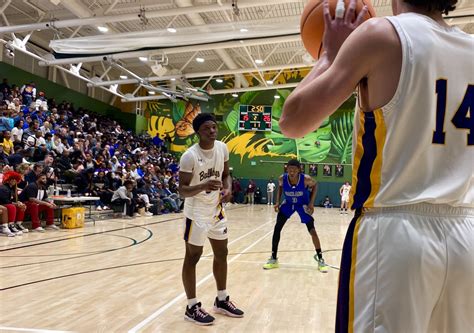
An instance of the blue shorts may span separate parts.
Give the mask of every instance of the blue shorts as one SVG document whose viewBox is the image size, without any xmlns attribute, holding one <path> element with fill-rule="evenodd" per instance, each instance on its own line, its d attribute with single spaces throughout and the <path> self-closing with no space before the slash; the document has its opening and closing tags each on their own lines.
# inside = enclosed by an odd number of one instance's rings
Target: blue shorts
<svg viewBox="0 0 474 333">
<path fill-rule="evenodd" d="M 306 205 L 298 205 L 286 204 L 287 203 L 280 205 L 280 211 L 283 215 L 289 219 L 296 211 L 301 218 L 301 222 L 306 224 L 306 223 L 314 221 L 313 217 L 307 213 L 305 212 Z"/>
</svg>

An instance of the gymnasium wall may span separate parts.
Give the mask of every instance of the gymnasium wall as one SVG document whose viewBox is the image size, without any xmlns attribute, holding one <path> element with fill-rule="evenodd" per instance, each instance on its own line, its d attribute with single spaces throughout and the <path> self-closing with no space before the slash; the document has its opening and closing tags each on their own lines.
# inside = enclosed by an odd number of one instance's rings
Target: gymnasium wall
<svg viewBox="0 0 474 333">
<path fill-rule="evenodd" d="M 15 84 L 21 87 L 25 83 L 33 81 L 37 84 L 37 93 L 40 91 L 44 91 L 47 98 L 54 97 L 57 103 L 59 103 L 65 100 L 74 104 L 75 108 L 82 107 L 103 115 L 105 115 L 120 122 L 126 129 L 136 131 L 136 115 L 131 113 L 124 113 L 119 109 L 96 99 L 92 98 L 61 85 L 57 84 L 46 79 L 23 70 L 3 62 L 0 62 L 0 79 L 8 78 L 10 85 Z"/>
<path fill-rule="evenodd" d="M 179 154 L 184 151 L 197 140 L 191 125 L 193 119 L 199 112 L 215 114 L 219 121 L 219 139 L 227 144 L 230 154 L 230 164 L 233 169 L 233 175 L 242 179 L 267 180 L 272 176 L 275 180 L 284 170 L 284 163 L 292 158 L 298 158 L 305 166 L 305 171 L 309 174 L 309 164 L 316 164 L 317 174 L 312 176 L 321 183 L 328 183 L 338 190 L 343 182 L 350 179 L 351 172 L 353 115 L 355 104 L 355 98 L 351 97 L 338 111 L 327 119 L 318 130 L 300 139 L 288 139 L 282 135 L 278 125 L 284 103 L 291 91 L 286 89 L 247 92 L 233 98 L 230 94 L 222 95 L 211 95 L 212 99 L 208 102 L 182 101 L 175 103 L 165 100 L 148 102 L 144 105 L 145 115 L 149 120 L 148 133 L 152 136 L 158 135 L 162 138 L 169 136 L 172 142 L 171 150 Z M 238 128 L 239 112 L 240 105 L 272 105 L 272 131 L 264 132 L 239 132 Z M 301 80 L 306 71 L 292 71 L 280 75 L 275 83 L 282 84 Z M 210 89 L 222 89 L 231 83 L 227 81 L 219 85 L 212 81 Z M 324 164 L 328 164 L 331 169 L 331 175 L 323 174 L 323 168 Z M 336 175 L 335 169 L 337 164 L 343 165 L 343 172 Z M 251 86 L 257 84 L 250 77 L 249 82 Z M 275 95 L 281 97 L 276 100 Z"/>
</svg>

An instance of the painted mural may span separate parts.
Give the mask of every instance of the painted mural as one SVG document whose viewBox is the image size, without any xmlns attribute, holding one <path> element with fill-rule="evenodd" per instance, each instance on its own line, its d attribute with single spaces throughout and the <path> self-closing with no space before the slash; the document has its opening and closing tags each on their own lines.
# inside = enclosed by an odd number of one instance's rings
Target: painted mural
<svg viewBox="0 0 474 333">
<path fill-rule="evenodd" d="M 152 136 L 158 135 L 163 139 L 171 142 L 170 147 L 172 151 L 179 154 L 185 151 L 188 147 L 197 142 L 197 138 L 192 129 L 192 121 L 199 112 L 214 113 L 219 121 L 219 139 L 227 144 L 230 154 L 230 163 L 235 166 L 237 176 L 263 178 L 270 176 L 275 177 L 281 172 L 281 164 L 291 158 L 297 158 L 304 163 L 323 166 L 323 164 L 350 164 L 352 156 L 352 138 L 355 98 L 351 97 L 340 109 L 323 122 L 320 128 L 300 139 L 290 139 L 282 135 L 278 123 L 282 113 L 283 106 L 291 91 L 290 89 L 247 92 L 235 97 L 228 95 L 214 95 L 209 102 L 185 101 L 179 101 L 175 103 L 165 100 L 148 102 L 145 108 L 146 115 L 149 120 L 148 133 Z M 265 132 L 239 131 L 238 126 L 240 105 L 272 105 L 272 130 Z M 299 81 L 306 75 L 307 70 L 282 72 L 274 82 L 280 84 Z M 253 76 L 246 76 L 251 86 L 258 84 Z M 221 89 L 224 87 L 212 82 L 210 89 Z M 229 81 L 225 81 L 221 85 L 231 88 Z"/>
<path fill-rule="evenodd" d="M 352 155 L 353 101 L 352 99 L 345 103 L 342 108 L 324 122 L 318 130 L 307 135 L 300 139 L 288 139 L 281 133 L 278 123 L 281 116 L 284 103 L 291 90 L 278 90 L 277 91 L 247 92 L 236 98 L 229 96 L 220 96 L 220 101 L 214 100 L 214 106 L 206 105 L 211 110 L 205 110 L 223 118 L 219 125 L 219 138 L 227 144 L 231 154 L 238 155 L 241 160 L 245 158 L 251 159 L 257 157 L 280 158 L 297 158 L 303 162 L 314 163 L 350 163 Z M 163 140 L 168 136 L 171 140 L 171 150 L 178 153 L 183 151 L 198 140 L 197 139 L 192 128 L 192 121 L 197 114 L 203 111 L 200 103 L 180 101 L 174 103 L 166 102 L 160 102 L 148 103 L 147 111 L 150 115 L 149 127 L 148 131 L 151 136 L 159 135 Z M 264 100 L 268 100 L 268 96 L 261 95 L 269 95 L 272 99 L 272 130 L 267 132 L 239 132 L 238 127 L 240 105 L 259 104 Z M 275 93 L 281 98 L 274 98 Z"/>
</svg>

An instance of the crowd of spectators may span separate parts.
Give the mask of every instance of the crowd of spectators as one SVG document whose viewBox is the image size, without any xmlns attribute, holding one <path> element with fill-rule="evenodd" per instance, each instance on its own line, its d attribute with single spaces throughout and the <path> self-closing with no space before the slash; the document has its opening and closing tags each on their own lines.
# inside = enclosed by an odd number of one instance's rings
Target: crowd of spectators
<svg viewBox="0 0 474 333">
<path fill-rule="evenodd" d="M 72 195 L 95 196 L 101 198 L 95 203 L 98 210 L 115 208 L 129 218 L 143 214 L 150 215 L 180 211 L 182 204 L 178 194 L 178 174 L 179 164 L 174 156 L 169 153 L 164 142 L 157 137 L 139 136 L 123 129 L 116 121 L 82 108 L 75 108 L 73 104 L 66 101 L 58 102 L 53 98 L 49 98 L 31 82 L 21 86 L 10 85 L 7 79 L 3 79 L 0 88 L 0 208 L 2 222 L 1 233 L 11 237 L 28 231 L 22 223 L 25 215 L 30 217 L 33 230 L 45 232 L 40 223 L 39 215 L 44 212 L 46 216 L 46 229 L 56 229 L 53 220 L 54 204 L 50 199 L 60 184 L 71 184 Z"/>
</svg>

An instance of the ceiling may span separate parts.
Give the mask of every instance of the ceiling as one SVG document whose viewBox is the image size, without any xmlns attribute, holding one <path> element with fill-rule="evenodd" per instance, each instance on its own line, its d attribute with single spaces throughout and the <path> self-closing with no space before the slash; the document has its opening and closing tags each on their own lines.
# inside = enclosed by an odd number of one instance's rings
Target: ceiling
<svg viewBox="0 0 474 333">
<path fill-rule="evenodd" d="M 119 84 L 112 87 L 112 93 L 129 100 L 139 96 L 121 94 L 121 84 L 141 83 L 147 87 L 154 86 L 157 94 L 148 98 L 165 98 L 160 93 L 164 89 L 165 93 L 176 89 L 185 90 L 192 86 L 205 89 L 211 94 L 236 93 L 252 89 L 264 89 L 275 88 L 272 82 L 281 73 L 292 69 L 311 66 L 312 61 L 307 55 L 298 35 L 298 21 L 307 0 L 12 0 L 0 0 L 0 11 L 4 25 L 0 30 L 4 41 L 12 41 L 12 31 L 18 39 L 15 46 L 22 49 L 21 41 L 28 33 L 33 32 L 26 45 L 26 50 L 38 56 L 37 60 L 44 60 L 43 65 L 54 65 L 63 70 L 70 70 L 71 66 L 82 62 L 82 68 L 76 68 L 76 72 L 92 86 L 100 86 L 104 89 L 110 89 L 111 84 Z M 168 48 L 123 52 L 109 56 L 105 62 L 103 56 L 54 61 L 49 41 L 85 37 L 101 38 L 112 35 L 132 33 L 132 41 L 135 34 L 156 31 L 157 35 L 172 41 L 188 33 L 196 37 L 192 44 Z M 450 14 L 449 23 L 457 25 L 466 32 L 474 33 L 474 0 L 460 0 L 456 11 Z M 228 26 L 242 34 L 242 40 L 233 38 L 223 43 L 205 43 L 206 39 L 219 29 Z M 379 16 L 391 15 L 391 0 L 371 0 Z M 278 29 L 286 25 L 283 35 L 274 32 L 271 37 L 263 30 L 256 32 L 259 38 L 248 38 L 244 35 L 264 25 Z M 259 87 L 251 87 L 243 75 L 255 77 Z M 192 90 L 190 98 L 206 95 L 199 91 Z M 216 84 L 216 79 L 225 79 L 233 84 Z M 207 28 L 207 32 L 197 33 L 196 26 Z M 166 69 L 151 70 L 153 65 L 160 65 Z M 13 26 L 7 33 L 1 29 Z M 109 30 L 105 32 L 99 31 L 99 26 Z M 201 58 L 204 62 L 198 62 L 196 58 Z M 103 50 L 103 54 L 108 55 L 107 50 Z M 140 55 L 147 59 L 139 60 Z M 212 83 L 212 92 L 208 87 Z"/>
</svg>

